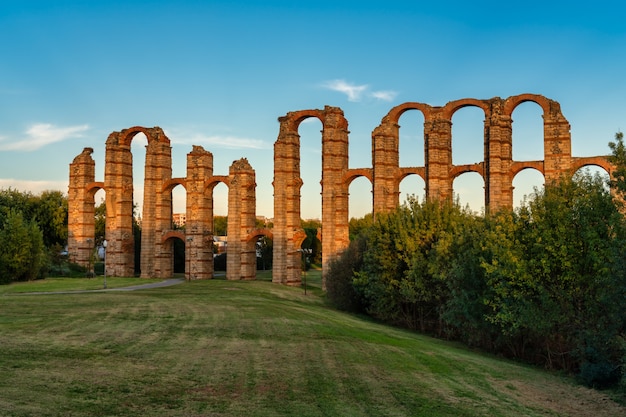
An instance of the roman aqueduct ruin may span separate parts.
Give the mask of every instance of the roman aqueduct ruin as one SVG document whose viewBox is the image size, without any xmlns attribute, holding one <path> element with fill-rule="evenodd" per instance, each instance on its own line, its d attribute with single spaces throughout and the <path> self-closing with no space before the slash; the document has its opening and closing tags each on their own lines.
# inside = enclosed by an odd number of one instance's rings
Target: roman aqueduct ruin
<svg viewBox="0 0 626 417">
<path fill-rule="evenodd" d="M 306 110 L 290 112 L 278 119 L 280 125 L 278 137 L 274 145 L 274 227 L 270 229 L 255 229 L 256 209 L 255 172 L 246 159 L 234 160 L 227 175 L 215 175 L 213 171 L 213 154 L 196 145 L 187 156 L 186 178 L 172 178 L 171 142 L 160 128 L 134 127 L 111 133 L 106 142 L 104 182 L 96 182 L 93 149 L 87 147 L 70 163 L 68 249 L 74 261 L 87 266 L 93 250 L 94 235 L 95 193 L 102 188 L 106 191 L 106 227 L 107 251 L 106 274 L 112 276 L 134 276 L 134 242 L 132 230 L 133 190 L 131 142 L 137 133 L 144 133 L 148 140 L 146 151 L 141 249 L 141 277 L 170 278 L 173 274 L 173 238 L 184 241 L 188 279 L 209 279 L 213 277 L 213 188 L 221 182 L 228 187 L 228 252 L 226 278 L 232 280 L 247 280 L 256 278 L 256 239 L 263 235 L 273 238 L 273 282 L 288 285 L 301 285 L 301 259 L 300 246 L 306 236 L 301 226 L 300 191 L 303 182 L 300 175 L 300 143 L 299 126 L 306 118 L 318 118 L 322 124 L 322 225 L 321 234 L 323 267 L 348 245 L 348 207 L 349 185 L 358 177 L 366 177 L 372 185 L 374 213 L 390 211 L 399 205 L 400 181 L 410 174 L 418 174 L 425 182 L 426 199 L 448 199 L 453 197 L 453 180 L 465 172 L 477 172 L 484 180 L 486 211 L 513 206 L 513 177 L 525 168 L 533 168 L 542 173 L 546 182 L 589 165 L 600 166 L 608 172 L 613 171 L 606 157 L 572 157 L 570 125 L 561 112 L 559 103 L 539 95 L 524 94 L 503 99 L 462 99 L 437 107 L 415 102 L 408 102 L 392 108 L 372 133 L 372 168 L 350 169 L 348 163 L 348 122 L 340 108 L 327 106 L 322 110 Z M 536 102 L 543 110 L 544 160 L 514 161 L 512 157 L 512 113 L 517 106 L 526 101 Z M 457 110 L 468 106 L 480 108 L 484 113 L 484 160 L 475 164 L 452 165 L 452 117 Z M 425 167 L 403 167 L 399 165 L 399 118 L 408 110 L 418 110 L 424 115 L 424 145 Z M 186 226 L 184 232 L 172 228 L 172 189 L 179 184 L 186 189 Z"/>
</svg>

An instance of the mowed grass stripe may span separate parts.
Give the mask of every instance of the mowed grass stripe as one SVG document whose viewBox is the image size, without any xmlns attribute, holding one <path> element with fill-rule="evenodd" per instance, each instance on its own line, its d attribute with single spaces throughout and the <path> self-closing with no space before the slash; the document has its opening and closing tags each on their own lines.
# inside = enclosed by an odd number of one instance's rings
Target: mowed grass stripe
<svg viewBox="0 0 626 417">
<path fill-rule="evenodd" d="M 602 394 L 572 386 L 567 380 L 535 369 L 472 352 L 457 345 L 425 337 L 332 310 L 325 305 L 314 285 L 306 297 L 300 288 L 285 287 L 265 282 L 234 282 L 215 280 L 133 292 L 32 296 L 0 296 L 0 393 L 0 416 L 59 416 L 63 415 L 134 416 L 373 416 L 531 416 L 584 415 L 592 412 L 596 416 L 620 415 L 624 411 Z"/>
</svg>

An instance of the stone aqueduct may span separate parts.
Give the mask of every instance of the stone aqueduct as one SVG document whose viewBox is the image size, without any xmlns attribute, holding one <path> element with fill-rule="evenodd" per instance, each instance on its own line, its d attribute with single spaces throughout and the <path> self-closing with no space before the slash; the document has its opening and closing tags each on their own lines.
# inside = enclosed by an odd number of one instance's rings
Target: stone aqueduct
<svg viewBox="0 0 626 417">
<path fill-rule="evenodd" d="M 307 118 L 318 118 L 322 124 L 322 229 L 320 234 L 324 266 L 348 245 L 348 193 L 351 182 L 358 177 L 366 177 L 372 184 L 374 213 L 390 211 L 399 205 L 399 184 L 406 175 L 417 174 L 424 180 L 427 199 L 452 199 L 454 179 L 463 173 L 476 172 L 482 176 L 485 186 L 485 208 L 490 211 L 513 206 L 512 180 L 522 169 L 533 168 L 541 172 L 547 182 L 588 165 L 597 165 L 611 173 L 611 166 L 606 157 L 571 157 L 570 125 L 561 112 L 559 103 L 539 95 L 525 94 L 502 99 L 462 99 L 437 107 L 411 101 L 392 108 L 372 134 L 372 168 L 350 169 L 348 163 L 348 123 L 340 108 L 327 106 L 322 110 L 293 111 L 279 118 L 280 128 L 274 147 L 274 229 L 255 229 L 256 185 L 255 172 L 246 159 L 237 160 L 231 165 L 228 175 L 215 175 L 213 171 L 213 154 L 196 145 L 187 156 L 187 170 L 185 178 L 172 178 L 171 142 L 160 128 L 134 127 L 110 134 L 106 142 L 104 182 L 96 182 L 92 148 L 85 148 L 70 165 L 69 202 L 69 251 L 77 263 L 87 265 L 93 249 L 95 194 L 100 188 L 106 191 L 107 276 L 132 276 L 134 272 L 134 241 L 132 232 L 133 190 L 131 140 L 141 131 L 147 138 L 141 249 L 141 276 L 167 278 L 173 275 L 172 239 L 181 238 L 186 243 L 186 278 L 191 279 L 209 279 L 213 277 L 213 187 L 222 182 L 228 187 L 228 253 L 226 278 L 233 280 L 255 279 L 255 242 L 260 235 L 267 235 L 273 239 L 273 282 L 299 286 L 301 278 L 301 255 L 298 250 L 306 235 L 301 227 L 300 194 L 301 185 L 299 124 Z M 512 156 L 512 112 L 520 103 L 533 101 L 543 109 L 544 161 L 513 161 Z M 458 109 L 473 105 L 484 111 L 484 161 L 467 165 L 452 165 L 452 117 Z M 399 117 L 408 110 L 422 111 L 424 118 L 424 167 L 399 167 Z M 181 184 L 186 190 L 186 226 L 184 234 L 172 228 L 172 188 Z"/>
</svg>

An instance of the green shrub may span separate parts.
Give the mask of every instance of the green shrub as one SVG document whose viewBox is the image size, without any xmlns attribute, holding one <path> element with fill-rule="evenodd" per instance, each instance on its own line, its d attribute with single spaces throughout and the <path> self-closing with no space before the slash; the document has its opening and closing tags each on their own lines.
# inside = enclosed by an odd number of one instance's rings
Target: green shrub
<svg viewBox="0 0 626 417">
<path fill-rule="evenodd" d="M 341 310 L 355 312 L 361 312 L 363 309 L 360 299 L 353 285 L 353 280 L 355 273 L 361 269 L 366 241 L 364 235 L 359 235 L 339 257 L 330 262 L 329 269 L 325 277 L 327 295 L 327 299 L 332 305 Z"/>
</svg>

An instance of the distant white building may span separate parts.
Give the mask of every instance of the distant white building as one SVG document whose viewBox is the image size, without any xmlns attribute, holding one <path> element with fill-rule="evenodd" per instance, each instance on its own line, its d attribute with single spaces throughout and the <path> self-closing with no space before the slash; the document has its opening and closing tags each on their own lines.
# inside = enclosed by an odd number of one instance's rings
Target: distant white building
<svg viewBox="0 0 626 417">
<path fill-rule="evenodd" d="M 172 220 L 175 225 L 179 227 L 181 227 L 185 226 L 186 222 L 186 213 L 174 213 L 172 216 Z"/>
<path fill-rule="evenodd" d="M 217 249 L 217 253 L 214 254 L 216 255 L 228 252 L 227 251 L 227 236 L 213 236 L 214 245 Z"/>
</svg>

